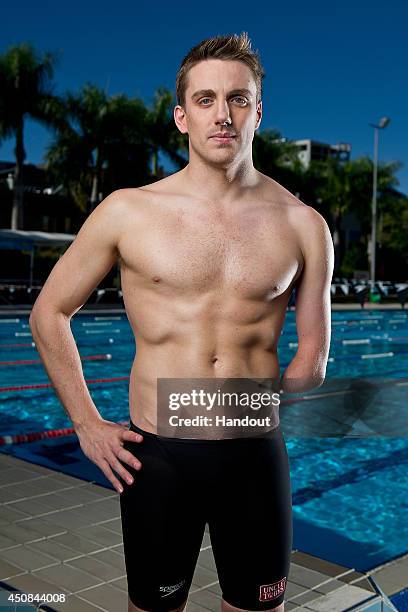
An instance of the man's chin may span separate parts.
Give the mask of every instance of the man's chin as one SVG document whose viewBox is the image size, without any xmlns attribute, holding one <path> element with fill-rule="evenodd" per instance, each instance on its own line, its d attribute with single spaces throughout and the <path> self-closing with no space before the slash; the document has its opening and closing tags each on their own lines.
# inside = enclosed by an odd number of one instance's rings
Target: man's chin
<svg viewBox="0 0 408 612">
<path fill-rule="evenodd" d="M 220 149 L 216 151 L 212 151 L 209 155 L 207 151 L 203 156 L 204 160 L 210 164 L 220 166 L 218 167 L 228 166 L 232 163 L 237 160 L 238 156 L 236 151 L 233 151 L 225 149 Z"/>
</svg>

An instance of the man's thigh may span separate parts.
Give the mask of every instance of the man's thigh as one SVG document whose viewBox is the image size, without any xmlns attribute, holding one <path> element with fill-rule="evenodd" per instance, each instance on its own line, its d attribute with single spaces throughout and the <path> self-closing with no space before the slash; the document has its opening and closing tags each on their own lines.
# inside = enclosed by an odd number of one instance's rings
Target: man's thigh
<svg viewBox="0 0 408 612">
<path fill-rule="evenodd" d="M 203 537 L 206 522 L 195 487 L 190 486 L 181 467 L 185 462 L 185 458 L 179 456 L 187 451 L 184 447 L 166 444 L 155 435 L 148 436 L 144 433 L 144 441 L 140 443 L 125 443 L 126 448 L 141 460 L 142 467 L 139 471 L 128 468 L 134 478 L 134 484 L 126 485 L 120 499 L 123 540 L 129 597 L 134 609 L 164 611 L 181 609 L 188 595 Z"/>
<path fill-rule="evenodd" d="M 288 456 L 281 429 L 272 431 L 265 439 L 240 440 L 238 444 L 230 447 L 228 457 L 220 463 L 218 482 L 209 518 L 209 530 L 222 593 L 225 602 L 234 608 L 248 610 L 272 610 L 283 604 L 289 571 L 293 538 L 290 475 Z"/>
</svg>

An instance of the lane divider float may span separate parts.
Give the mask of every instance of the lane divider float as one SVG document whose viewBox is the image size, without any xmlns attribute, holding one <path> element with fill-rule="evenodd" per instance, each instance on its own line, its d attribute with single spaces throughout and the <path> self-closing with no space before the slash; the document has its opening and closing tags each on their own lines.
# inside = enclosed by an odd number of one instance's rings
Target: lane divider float
<svg viewBox="0 0 408 612">
<path fill-rule="evenodd" d="M 42 364 L 42 359 L 28 359 L 26 360 L 0 361 L 0 366 L 17 365 L 27 365 Z M 98 355 L 81 356 L 81 361 L 91 361 L 104 360 L 108 360 L 112 359 L 112 354 L 96 354 Z"/>
<path fill-rule="evenodd" d="M 51 388 L 55 387 L 50 383 L 44 383 L 40 384 L 23 385 L 4 387 L 0 387 L 0 392 L 19 391 L 36 389 Z M 93 384 L 109 382 L 115 382 L 119 381 L 128 380 L 131 376 L 123 376 L 119 377 L 106 378 L 94 379 L 89 379 L 85 381 L 88 384 Z"/>
<path fill-rule="evenodd" d="M 49 438 L 54 438 L 68 435 L 75 434 L 75 430 L 72 426 L 68 428 L 64 428 L 49 430 L 38 432 L 34 432 L 26 434 L 20 434 L 0 436 L 0 445 L 18 444 L 28 442 L 36 441 Z M 129 421 L 122 421 L 117 424 L 126 426 L 129 425 Z"/>
</svg>

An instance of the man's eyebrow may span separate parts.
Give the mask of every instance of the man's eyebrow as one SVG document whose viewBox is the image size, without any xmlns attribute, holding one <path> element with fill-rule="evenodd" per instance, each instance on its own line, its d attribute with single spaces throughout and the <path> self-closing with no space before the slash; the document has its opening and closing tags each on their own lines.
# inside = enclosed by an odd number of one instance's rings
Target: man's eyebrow
<svg viewBox="0 0 408 612">
<path fill-rule="evenodd" d="M 202 96 L 212 96 L 216 95 L 214 91 L 210 89 L 203 89 L 197 91 L 192 94 L 191 99 L 195 99 Z M 249 90 L 245 88 L 240 88 L 232 90 L 228 93 L 229 97 L 231 95 L 236 95 L 240 94 L 250 96 L 252 96 L 252 92 Z"/>
</svg>

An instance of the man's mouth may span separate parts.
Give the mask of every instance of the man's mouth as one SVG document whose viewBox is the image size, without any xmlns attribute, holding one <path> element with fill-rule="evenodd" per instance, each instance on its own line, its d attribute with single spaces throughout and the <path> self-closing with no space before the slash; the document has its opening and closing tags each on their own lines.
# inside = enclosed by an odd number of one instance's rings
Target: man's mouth
<svg viewBox="0 0 408 612">
<path fill-rule="evenodd" d="M 235 134 L 227 133 L 219 133 L 209 137 L 211 138 L 220 141 L 227 141 L 231 140 L 237 136 Z"/>
</svg>

